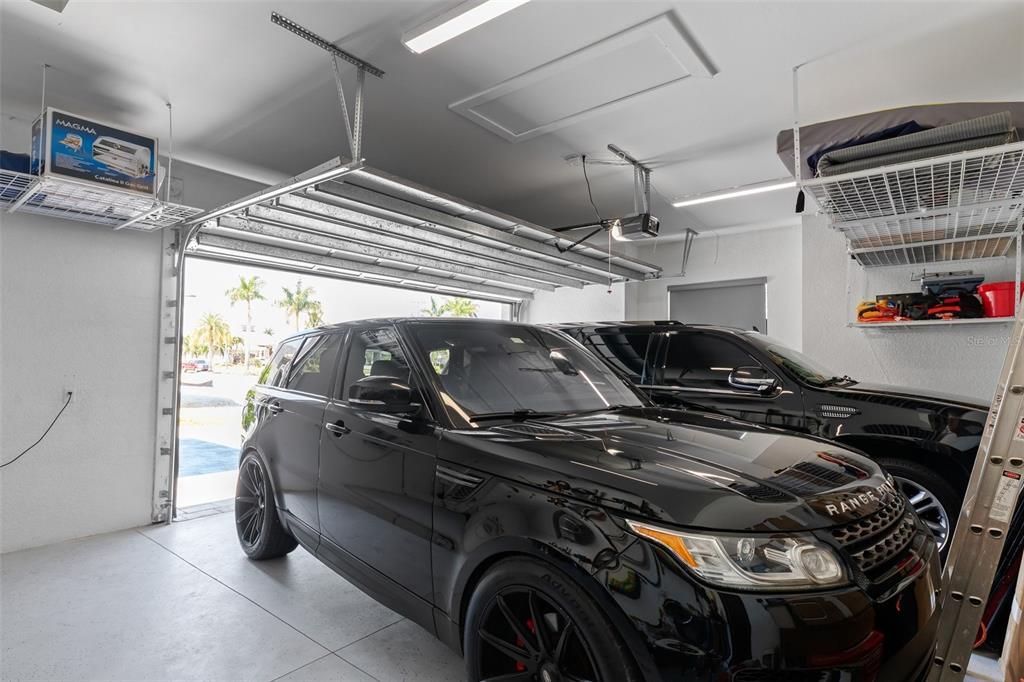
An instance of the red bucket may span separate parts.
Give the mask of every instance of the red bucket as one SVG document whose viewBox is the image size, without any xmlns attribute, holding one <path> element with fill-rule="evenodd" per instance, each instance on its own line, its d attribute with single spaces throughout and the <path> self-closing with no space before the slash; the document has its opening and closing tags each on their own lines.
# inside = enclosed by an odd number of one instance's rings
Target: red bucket
<svg viewBox="0 0 1024 682">
<path fill-rule="evenodd" d="M 1014 281 L 1005 281 L 979 285 L 977 290 L 982 302 L 985 317 L 1012 317 L 1015 312 L 1015 302 L 1013 297 Z M 1024 293 L 1024 282 L 1021 282 L 1021 292 Z"/>
</svg>

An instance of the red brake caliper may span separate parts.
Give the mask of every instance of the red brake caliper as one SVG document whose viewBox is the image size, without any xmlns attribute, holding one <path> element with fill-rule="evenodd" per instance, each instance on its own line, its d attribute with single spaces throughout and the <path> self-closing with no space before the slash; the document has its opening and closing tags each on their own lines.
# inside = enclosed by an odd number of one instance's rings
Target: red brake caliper
<svg viewBox="0 0 1024 682">
<path fill-rule="evenodd" d="M 531 634 L 536 634 L 536 625 L 532 619 L 526 619 L 526 625 Z M 526 672 L 527 667 L 524 661 L 516 661 L 515 666 L 516 672 Z M 525 649 L 526 643 L 521 636 L 517 636 L 516 641 L 516 646 L 522 649 Z"/>
</svg>

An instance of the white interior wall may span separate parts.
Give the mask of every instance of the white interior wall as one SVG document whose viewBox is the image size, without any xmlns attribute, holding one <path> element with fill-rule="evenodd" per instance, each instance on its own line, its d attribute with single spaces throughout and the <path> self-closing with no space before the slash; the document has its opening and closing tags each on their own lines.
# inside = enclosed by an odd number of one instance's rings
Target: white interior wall
<svg viewBox="0 0 1024 682">
<path fill-rule="evenodd" d="M 539 291 L 535 293 L 535 298 L 526 305 L 524 321 L 535 324 L 562 322 L 579 322 L 626 319 L 624 299 L 624 285 L 620 283 L 612 285 L 610 293 L 608 287 L 603 285 L 590 285 L 580 289 L 564 287 L 551 292 Z"/>
<path fill-rule="evenodd" d="M 800 266 L 802 248 L 801 233 L 798 225 L 764 230 L 716 234 L 710 231 L 694 240 L 685 275 L 680 275 L 683 245 L 680 240 L 637 247 L 635 254 L 638 258 L 662 266 L 664 274 L 661 279 L 626 285 L 625 306 L 625 319 L 666 319 L 668 315 L 668 288 L 674 285 L 719 282 L 756 277 L 766 277 L 768 324 L 768 334 L 795 348 L 801 347 L 803 317 Z"/>
<path fill-rule="evenodd" d="M 847 327 L 853 316 L 852 309 L 859 297 L 916 290 L 917 285 L 909 276 L 922 267 L 875 268 L 867 272 L 855 265 L 850 272 L 851 295 L 847 297 L 848 261 L 844 236 L 827 226 L 823 217 L 805 217 L 803 221 L 803 300 L 804 308 L 803 351 L 840 373 L 847 373 L 858 379 L 964 395 L 987 402 L 991 400 L 999 370 L 1007 348 L 1011 327 L 1009 323 L 909 328 L 869 329 Z M 987 281 L 1013 280 L 1013 258 L 929 266 L 930 271 L 969 270 L 986 275 Z"/>
<path fill-rule="evenodd" d="M 994 101 L 1020 101 L 1024 96 L 1024 80 L 1021 67 L 1024 62 L 1024 42 L 1020 38 L 1024 20 L 1024 2 L 989 2 L 984 10 L 973 16 L 964 17 L 940 27 L 932 25 L 935 17 L 922 17 L 920 24 L 901 26 L 899 30 L 879 30 L 877 37 L 853 48 L 822 55 L 801 67 L 799 78 L 799 118 L 802 123 L 815 122 L 904 106 L 951 102 Z"/>
<path fill-rule="evenodd" d="M 0 470 L 0 551 L 8 551 L 149 523 L 151 510 L 155 431 L 156 362 L 161 235 L 131 231 L 112 232 L 109 228 L 27 214 L 1 215 L 0 222 L 0 459 L 7 462 L 39 437 L 62 406 L 67 391 L 73 391 L 72 402 L 44 440 L 17 462 Z"/>
</svg>

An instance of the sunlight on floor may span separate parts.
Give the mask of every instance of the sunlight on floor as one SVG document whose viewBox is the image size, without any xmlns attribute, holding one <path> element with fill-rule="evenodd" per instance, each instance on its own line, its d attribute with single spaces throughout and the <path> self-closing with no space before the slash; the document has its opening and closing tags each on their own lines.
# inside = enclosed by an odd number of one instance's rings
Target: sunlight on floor
<svg viewBox="0 0 1024 682">
<path fill-rule="evenodd" d="M 233 498 L 237 473 L 237 468 L 227 471 L 189 476 L 183 476 L 179 478 L 176 504 L 180 508 Z"/>
</svg>

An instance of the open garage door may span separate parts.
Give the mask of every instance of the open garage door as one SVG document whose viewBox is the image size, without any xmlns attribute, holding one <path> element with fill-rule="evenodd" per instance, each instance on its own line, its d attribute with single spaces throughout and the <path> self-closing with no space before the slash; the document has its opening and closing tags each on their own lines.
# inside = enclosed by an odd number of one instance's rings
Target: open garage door
<svg viewBox="0 0 1024 682">
<path fill-rule="evenodd" d="M 189 255 L 232 262 L 268 265 L 342 279 L 366 281 L 397 287 L 511 303 L 532 298 L 534 291 L 657 277 L 661 269 L 644 262 L 573 241 L 547 229 L 469 203 L 357 164 L 338 178 L 314 183 L 289 192 L 249 204 L 235 211 L 219 209 L 196 221 L 202 227 L 189 247 Z M 314 176 L 325 172 L 318 168 L 311 172 Z M 339 168 L 345 165 L 340 159 L 333 163 Z M 301 177 L 288 182 L 302 184 Z"/>
</svg>

